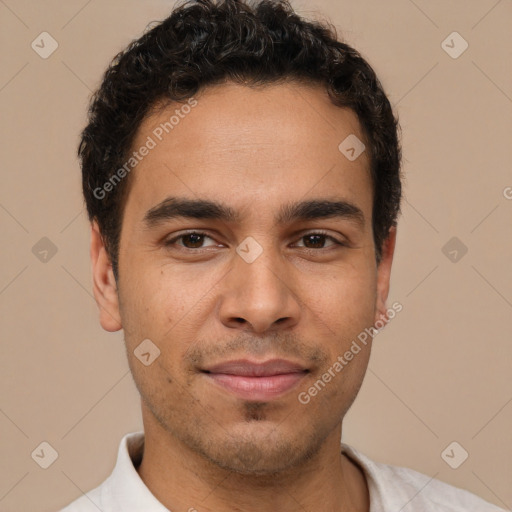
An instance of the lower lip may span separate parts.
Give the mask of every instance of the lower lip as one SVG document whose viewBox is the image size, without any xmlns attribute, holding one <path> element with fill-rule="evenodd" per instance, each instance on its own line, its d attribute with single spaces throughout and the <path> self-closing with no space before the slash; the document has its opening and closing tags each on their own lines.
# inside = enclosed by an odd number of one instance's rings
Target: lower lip
<svg viewBox="0 0 512 512">
<path fill-rule="evenodd" d="M 225 389 L 242 398 L 249 400 L 257 400 L 261 401 L 276 398 L 295 387 L 303 378 L 307 372 L 283 374 L 263 377 L 252 377 L 227 374 L 204 374 Z"/>
</svg>

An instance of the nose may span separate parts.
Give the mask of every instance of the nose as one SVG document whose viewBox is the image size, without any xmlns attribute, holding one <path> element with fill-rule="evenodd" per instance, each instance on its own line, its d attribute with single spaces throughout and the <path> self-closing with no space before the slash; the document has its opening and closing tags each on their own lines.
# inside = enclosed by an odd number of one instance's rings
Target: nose
<svg viewBox="0 0 512 512">
<path fill-rule="evenodd" d="M 234 257 L 232 270 L 226 275 L 221 293 L 221 303 L 219 308 L 220 320 L 226 327 L 244 330 L 249 330 L 255 333 L 264 333 L 270 331 L 290 328 L 298 323 L 301 310 L 299 301 L 294 291 L 294 283 L 290 282 L 289 273 L 284 267 L 285 263 L 277 257 L 272 257 L 269 249 L 252 263 L 248 263 L 238 256 Z"/>
</svg>

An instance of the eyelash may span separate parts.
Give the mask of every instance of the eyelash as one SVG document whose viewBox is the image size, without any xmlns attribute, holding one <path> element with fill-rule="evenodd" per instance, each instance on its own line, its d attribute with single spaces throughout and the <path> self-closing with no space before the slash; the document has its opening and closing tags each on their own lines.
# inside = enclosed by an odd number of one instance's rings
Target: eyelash
<svg viewBox="0 0 512 512">
<path fill-rule="evenodd" d="M 192 235 L 196 235 L 204 237 L 214 239 L 207 233 L 200 231 L 192 231 L 183 233 L 168 240 L 163 244 L 167 247 L 170 247 L 174 245 L 176 241 L 182 239 L 186 236 Z M 331 241 L 336 245 L 344 247 L 348 247 L 348 244 L 340 241 L 335 238 L 324 231 L 320 230 L 316 230 L 305 234 L 300 237 L 299 236 L 299 240 L 309 236 L 318 235 L 323 236 L 327 239 Z M 204 247 L 194 248 L 189 248 L 182 245 L 180 248 L 184 250 L 199 253 L 202 251 L 206 251 L 209 249 Z M 330 248 L 328 247 L 316 248 L 300 247 L 307 251 L 313 251 L 326 250 Z"/>
</svg>

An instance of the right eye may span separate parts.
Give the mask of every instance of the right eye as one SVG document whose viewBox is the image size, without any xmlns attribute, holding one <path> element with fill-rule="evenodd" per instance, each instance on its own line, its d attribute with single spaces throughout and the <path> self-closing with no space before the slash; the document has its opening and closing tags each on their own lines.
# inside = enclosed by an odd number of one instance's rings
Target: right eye
<svg viewBox="0 0 512 512">
<path fill-rule="evenodd" d="M 215 242 L 212 238 L 205 233 L 196 231 L 192 231 L 183 233 L 170 239 L 165 242 L 165 247 L 177 246 L 186 249 L 194 250 L 195 249 L 202 249 L 206 247 L 211 247 L 217 245 L 216 243 L 211 244 L 207 245 L 208 246 L 203 245 L 206 239 L 209 239 Z"/>
</svg>

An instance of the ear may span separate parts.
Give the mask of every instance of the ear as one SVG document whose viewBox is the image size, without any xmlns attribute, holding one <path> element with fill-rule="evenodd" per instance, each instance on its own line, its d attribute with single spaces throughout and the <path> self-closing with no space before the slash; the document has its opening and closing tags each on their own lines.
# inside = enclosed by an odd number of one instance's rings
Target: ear
<svg viewBox="0 0 512 512">
<path fill-rule="evenodd" d="M 96 219 L 91 224 L 91 240 L 90 253 L 93 275 L 93 290 L 94 296 L 99 308 L 100 324 L 106 331 L 113 332 L 120 330 L 122 328 L 117 290 L 117 285 L 114 276 L 110 259 L 106 249 Z"/>
<path fill-rule="evenodd" d="M 378 320 L 385 323 L 388 322 L 386 303 L 389 292 L 390 284 L 390 279 L 392 263 L 395 248 L 396 238 L 396 226 L 392 226 L 388 232 L 388 236 L 383 244 L 381 260 L 377 269 L 377 285 L 376 308 L 374 323 Z"/>
</svg>

